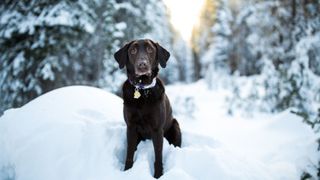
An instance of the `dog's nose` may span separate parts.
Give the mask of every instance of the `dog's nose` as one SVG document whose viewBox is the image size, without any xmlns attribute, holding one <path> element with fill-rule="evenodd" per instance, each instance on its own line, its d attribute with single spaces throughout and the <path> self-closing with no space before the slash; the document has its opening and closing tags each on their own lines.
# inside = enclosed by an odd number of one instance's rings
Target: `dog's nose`
<svg viewBox="0 0 320 180">
<path fill-rule="evenodd" d="M 142 61 L 138 63 L 138 67 L 141 69 L 142 69 L 146 68 L 147 64 L 146 61 Z"/>
</svg>

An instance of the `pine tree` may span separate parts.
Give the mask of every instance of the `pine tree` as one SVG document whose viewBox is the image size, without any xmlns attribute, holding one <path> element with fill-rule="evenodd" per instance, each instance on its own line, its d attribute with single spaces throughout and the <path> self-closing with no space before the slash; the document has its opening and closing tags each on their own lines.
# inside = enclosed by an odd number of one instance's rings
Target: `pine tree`
<svg viewBox="0 0 320 180">
<path fill-rule="evenodd" d="M 313 69 L 310 62 L 316 63 L 317 59 L 309 55 L 319 53 L 314 49 L 320 42 L 320 22 L 319 9 L 320 7 L 318 2 L 304 2 L 293 0 L 295 1 L 283 1 L 278 5 L 273 6 L 270 10 L 278 14 L 273 24 L 277 38 L 267 41 L 267 45 L 273 49 L 266 54 L 271 61 L 275 71 L 272 75 L 266 78 L 265 82 L 270 87 L 267 92 L 268 100 L 271 96 L 276 101 L 272 103 L 272 110 L 283 110 L 292 107 L 297 108 L 300 113 L 304 114 L 307 119 L 314 119 L 317 114 L 317 110 L 314 106 L 314 102 L 320 102 L 317 98 L 320 94 L 320 78 Z M 277 91 L 271 90 L 276 89 Z"/>
<path fill-rule="evenodd" d="M 79 68 L 81 62 L 77 61 L 78 52 L 81 48 L 81 40 L 89 35 L 92 29 L 86 18 L 80 18 L 81 14 L 85 13 L 80 5 L 75 1 L 33 1 L 27 2 L 26 1 L 6 1 L 1 3 L 0 8 L 1 17 L 0 26 L 0 46 L 1 50 L 0 59 L 0 82 L 1 86 L 0 91 L 1 96 L 0 105 L 2 110 L 11 107 L 16 107 L 25 103 L 29 100 L 49 90 L 69 83 L 69 79 L 72 79 L 78 76 L 81 69 Z"/>
<path fill-rule="evenodd" d="M 150 4 L 150 0 L 143 2 L 145 3 L 141 3 L 138 1 L 132 1 L 120 0 L 116 5 L 116 11 L 114 15 L 115 21 L 116 22 L 118 23 L 125 22 L 125 27 L 123 30 L 123 37 L 119 39 L 123 44 L 131 40 L 135 39 L 140 38 L 145 34 L 151 31 L 151 28 L 148 22 L 147 9 L 147 5 Z"/>
<path fill-rule="evenodd" d="M 107 1 L 101 0 L 92 1 L 86 0 L 62 1 L 34 1 L 26 2 L 25 1 L 4 1 L 0 6 L 0 47 L 1 51 L 0 58 L 0 92 L 1 96 L 0 103 L 0 112 L 11 107 L 17 107 L 50 90 L 67 85 L 81 84 L 102 87 L 116 93 L 125 79 L 125 74 L 118 69 L 118 65 L 113 58 L 113 53 L 125 43 L 133 39 L 149 37 L 156 40 L 171 51 L 172 47 L 172 32 L 163 1 L 149 0 L 144 3 L 139 3 L 138 1 L 112 0 Z M 178 78 L 173 73 L 178 64 L 171 66 L 172 70 L 165 72 L 168 82 Z"/>
<path fill-rule="evenodd" d="M 212 30 L 212 26 L 214 25 L 216 19 L 216 15 L 217 3 L 215 0 L 206 0 L 204 4 L 202 11 L 201 9 L 200 21 L 198 25 L 193 28 L 192 36 L 191 40 L 193 57 L 193 65 L 194 67 L 193 80 L 197 80 L 201 78 L 203 78 L 204 74 L 209 71 L 206 70 L 208 65 L 204 59 L 208 59 L 207 58 L 203 56 L 207 56 L 208 52 L 212 52 L 207 50 L 212 43 L 212 41 L 214 34 Z M 205 70 L 202 69 L 204 66 Z"/>
<path fill-rule="evenodd" d="M 120 48 L 121 44 L 120 40 L 124 38 L 125 34 L 124 32 L 127 26 L 125 22 L 117 22 L 114 16 L 119 11 L 117 8 L 117 4 L 115 0 L 110 0 L 106 1 L 102 0 L 92 1 L 88 0 L 84 0 L 84 4 L 88 6 L 88 9 L 92 12 L 90 17 L 93 21 L 94 31 L 89 37 L 85 39 L 84 45 L 81 52 L 82 53 L 81 58 L 88 63 L 82 67 L 85 68 L 85 73 L 90 75 L 83 84 L 87 84 L 102 87 L 113 92 L 117 92 L 121 85 L 122 81 L 118 79 L 124 78 L 124 75 L 118 71 L 118 65 L 113 58 L 113 54 L 116 50 Z"/>
<path fill-rule="evenodd" d="M 319 96 L 320 94 L 319 77 L 317 70 L 313 65 L 317 66 L 319 62 L 319 51 L 317 48 L 320 41 L 320 29 L 319 2 L 304 2 L 296 0 L 288 0 L 286 1 L 276 1 L 258 2 L 248 6 L 240 12 L 237 18 L 234 29 L 243 33 L 234 34 L 231 42 L 233 47 L 239 42 L 244 46 L 249 47 L 249 51 L 237 51 L 237 57 L 245 61 L 238 61 L 237 70 L 241 72 L 253 72 L 249 69 L 259 69 L 260 76 L 255 83 L 262 85 L 264 89 L 264 93 L 260 94 L 250 94 L 255 98 L 248 102 L 255 103 L 258 97 L 265 103 L 261 109 L 273 112 L 281 111 L 291 107 L 296 108 L 299 114 L 303 114 L 306 119 L 314 119 L 317 114 L 317 108 L 316 104 L 320 102 Z M 257 93 L 256 89 L 251 93 Z M 252 55 L 252 59 L 247 55 Z M 243 75 L 252 75 L 250 73 Z M 256 85 L 255 89 L 259 88 Z"/>
<path fill-rule="evenodd" d="M 146 8 L 146 17 L 147 17 L 146 21 L 151 29 L 144 36 L 145 38 L 149 38 L 157 42 L 165 48 L 171 53 L 170 59 L 166 68 L 161 70 L 160 73 L 161 78 L 167 83 L 175 82 L 179 80 L 179 67 L 180 65 L 174 53 L 173 44 L 174 39 L 173 35 L 174 31 L 169 21 L 169 15 L 167 14 L 167 10 L 165 5 L 162 1 L 154 0 L 150 0 Z"/>
<path fill-rule="evenodd" d="M 208 37 L 202 40 L 205 42 L 200 43 L 200 47 L 204 48 L 205 50 L 202 50 L 204 55 L 200 58 L 202 73 L 210 87 L 215 83 L 213 76 L 221 76 L 221 73 L 226 74 L 230 74 L 231 70 L 229 61 L 231 53 L 231 44 L 230 44 L 232 32 L 232 23 L 233 19 L 231 9 L 230 11 L 229 5 L 227 0 L 220 0 L 217 5 L 215 15 L 215 19 L 206 19 L 212 21 L 209 25 L 208 29 L 209 29 Z M 208 43 L 207 48 L 203 47 Z"/>
</svg>

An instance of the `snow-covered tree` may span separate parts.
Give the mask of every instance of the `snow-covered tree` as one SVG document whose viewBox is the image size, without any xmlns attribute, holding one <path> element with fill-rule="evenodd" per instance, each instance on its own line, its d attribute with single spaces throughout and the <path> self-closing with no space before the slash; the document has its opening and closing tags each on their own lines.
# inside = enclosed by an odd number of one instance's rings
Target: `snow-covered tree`
<svg viewBox="0 0 320 180">
<path fill-rule="evenodd" d="M 173 36 L 166 9 L 162 1 L 150 0 L 141 3 L 137 1 L 119 0 L 98 0 L 92 1 L 88 0 L 62 1 L 33 1 L 28 2 L 22 1 L 5 1 L 0 4 L 0 47 L 1 51 L 0 58 L 0 92 L 1 96 L 0 103 L 0 112 L 10 107 L 17 107 L 42 94 L 52 89 L 68 85 L 79 84 L 98 86 L 114 92 L 118 91 L 125 77 L 124 72 L 119 71 L 118 66 L 113 57 L 113 53 L 126 42 L 139 38 L 151 38 L 158 42 L 172 52 Z M 177 62 L 172 55 L 171 66 L 163 73 L 169 83 L 178 79 Z"/>
<path fill-rule="evenodd" d="M 225 73 L 223 74 L 230 73 L 233 69 L 233 65 L 230 60 L 231 56 L 231 40 L 232 30 L 231 28 L 233 19 L 231 11 L 227 0 L 220 0 L 216 12 L 216 16 L 215 23 L 209 28 L 211 32 L 214 36 L 213 36 L 209 46 L 201 58 L 202 69 L 202 73 L 211 87 L 214 82 L 212 77 L 220 73 Z"/>
<path fill-rule="evenodd" d="M 160 44 L 165 48 L 171 53 L 170 59 L 166 68 L 160 71 L 160 75 L 166 83 L 171 83 L 179 80 L 179 72 L 182 67 L 180 66 L 185 66 L 185 63 L 181 63 L 179 57 L 176 56 L 175 49 L 176 35 L 171 24 L 170 25 L 169 19 L 170 19 L 167 8 L 163 1 L 153 0 L 148 0 L 143 3 L 139 3 L 138 1 L 119 1 L 119 4 L 117 4 L 117 13 L 115 14 L 115 18 L 117 22 L 124 22 L 126 27 L 123 32 L 124 36 L 118 40 L 122 42 L 119 44 L 123 44 L 131 40 L 136 39 L 147 38 L 151 39 Z"/>
<path fill-rule="evenodd" d="M 152 39 L 157 42 L 165 48 L 171 53 L 170 59 L 166 68 L 161 70 L 160 73 L 161 78 L 167 83 L 171 83 L 179 80 L 179 71 L 178 67 L 179 65 L 175 56 L 173 52 L 173 29 L 169 21 L 169 15 L 167 12 L 167 8 L 163 1 L 155 0 L 150 0 L 146 8 L 146 13 L 147 23 L 150 28 L 149 32 L 143 35 L 143 37 Z"/>
<path fill-rule="evenodd" d="M 217 1 L 213 0 L 206 0 L 202 9 L 199 21 L 199 24 L 194 27 L 193 29 L 191 41 L 192 45 L 193 57 L 193 65 L 194 67 L 193 80 L 197 80 L 203 77 L 204 73 L 206 70 L 202 70 L 203 66 L 207 69 L 206 65 L 208 65 L 207 63 L 203 63 L 203 56 L 207 56 L 209 46 L 212 44 L 212 41 L 214 34 L 212 30 L 212 26 L 213 26 L 216 19 L 216 17 Z"/>
<path fill-rule="evenodd" d="M 235 95 L 230 104 L 235 108 L 234 104 L 244 107 L 251 110 L 256 107 L 261 110 L 272 112 L 276 112 L 291 108 L 293 112 L 303 117 L 307 123 L 319 131 L 320 86 L 319 65 L 320 60 L 319 55 L 320 33 L 320 2 L 316 1 L 284 0 L 280 1 L 271 1 L 259 2 L 249 5 L 240 12 L 234 28 L 241 30 L 248 34 L 243 36 L 245 41 L 244 45 L 249 47 L 249 54 L 253 55 L 254 59 L 258 64 L 261 69 L 258 76 L 248 79 L 252 85 L 249 93 L 240 92 L 243 88 L 244 84 L 238 83 L 234 83 Z M 238 63 L 251 64 L 246 57 L 247 53 L 239 53 L 239 57 L 247 60 Z M 237 66 L 238 70 L 241 72 L 241 66 Z M 242 97 L 241 94 L 247 94 Z"/>
<path fill-rule="evenodd" d="M 69 83 L 69 79 L 77 79 L 81 74 L 81 64 L 85 62 L 78 61 L 78 55 L 83 43 L 79 43 L 91 33 L 93 29 L 88 19 L 82 17 L 86 12 L 83 6 L 76 1 L 68 2 L 70 1 L 19 1 L 5 1 L 0 4 L 0 46 L 1 50 L 0 59 L 0 90 L 1 98 L 0 106 L 2 110 L 14 106 L 19 106 L 31 99 L 49 90 Z"/>
<path fill-rule="evenodd" d="M 174 33 L 173 36 L 173 45 L 171 54 L 174 56 L 176 61 L 177 61 L 177 65 L 176 69 L 174 69 L 177 73 L 178 71 L 178 80 L 184 82 L 192 82 L 193 79 L 192 78 L 194 73 L 193 64 L 192 54 L 190 46 L 181 36 L 180 34 L 176 33 Z"/>
<path fill-rule="evenodd" d="M 208 61 L 221 58 L 218 54 L 213 53 L 224 43 L 229 43 L 229 46 L 222 46 L 226 53 L 227 58 L 225 58 L 230 65 L 234 65 L 231 70 L 243 76 L 252 76 L 250 77 L 242 77 L 232 76 L 230 82 L 234 91 L 233 96 L 230 101 L 230 112 L 241 107 L 246 109 L 251 112 L 255 109 L 271 112 L 276 112 L 291 108 L 293 112 L 303 117 L 307 123 L 319 131 L 320 87 L 319 65 L 320 61 L 320 52 L 319 48 L 320 40 L 320 1 L 284 0 L 272 0 L 270 1 L 254 1 L 247 3 L 234 15 L 235 19 L 232 25 L 231 38 L 211 43 L 212 50 L 209 49 L 205 59 L 209 60 Z M 218 16 L 215 24 L 221 24 Z M 209 66 L 211 72 L 216 70 Z M 212 79 L 212 75 L 207 76 Z M 223 67 L 215 66 L 224 69 Z"/>
<path fill-rule="evenodd" d="M 213 41 L 206 56 L 207 62 L 211 60 L 224 59 L 232 66 L 231 70 L 238 71 L 237 74 L 249 76 L 255 74 L 260 74 L 258 78 L 250 78 L 256 86 L 252 86 L 251 91 L 247 97 L 253 98 L 249 101 L 241 98 L 242 104 L 253 103 L 257 103 L 257 98 L 261 100 L 261 109 L 271 112 L 280 111 L 293 106 L 299 114 L 303 114 L 308 119 L 315 119 L 318 107 L 317 105 L 320 101 L 319 70 L 319 44 L 320 20 L 319 11 L 320 7 L 319 2 L 310 1 L 288 0 L 281 1 L 258 1 L 247 5 L 237 14 L 231 28 L 231 35 L 229 39 L 221 39 L 218 32 L 214 38 L 220 38 L 221 41 Z M 217 13 L 216 27 L 220 27 L 219 14 L 219 7 Z M 234 83 L 236 91 L 241 90 L 242 84 Z M 222 55 L 214 53 L 220 49 L 224 51 L 223 57 Z M 209 72 L 217 72 L 217 70 L 209 66 Z M 218 69 L 226 69 L 222 66 L 214 66 Z M 211 78 L 212 74 L 205 77 Z M 226 29 L 221 32 L 228 32 Z M 223 44 L 228 44 L 228 46 L 223 46 Z"/>
<path fill-rule="evenodd" d="M 266 21 L 257 20 L 255 24 L 263 24 L 265 28 L 259 35 L 263 44 L 256 42 L 254 44 L 260 44 L 260 49 L 263 53 L 264 59 L 264 64 L 269 65 L 264 68 L 263 74 L 267 75 L 265 79 L 266 93 L 265 99 L 270 105 L 272 111 L 282 110 L 291 107 L 295 107 L 298 111 L 306 115 L 310 118 L 314 119 L 317 114 L 317 108 L 314 103 L 320 103 L 320 88 L 319 84 L 320 77 L 311 65 L 311 61 L 315 65 L 318 59 L 314 57 L 320 51 L 314 49 L 320 42 L 320 25 L 319 2 L 304 2 L 295 0 L 293 1 L 278 1 L 267 6 L 264 16 L 270 14 L 272 18 L 266 19 Z"/>
<path fill-rule="evenodd" d="M 115 21 L 119 23 L 121 22 L 125 22 L 125 27 L 123 30 L 123 37 L 119 39 L 123 43 L 124 43 L 130 40 L 140 38 L 146 33 L 151 31 L 151 27 L 149 26 L 147 12 L 147 7 L 150 3 L 150 0 L 144 1 L 144 4 L 139 1 L 121 0 L 117 0 L 116 9 L 116 11 L 114 15 Z"/>
<path fill-rule="evenodd" d="M 114 17 L 119 11 L 117 2 L 114 0 L 110 0 L 106 1 L 102 0 L 91 1 L 89 0 L 85 0 L 85 4 L 92 13 L 91 19 L 93 20 L 94 27 L 94 31 L 85 41 L 85 45 L 82 52 L 84 54 L 80 57 L 85 61 L 92 65 L 90 66 L 86 66 L 87 70 L 93 72 L 91 78 L 92 79 L 88 79 L 89 84 L 92 83 L 97 86 L 102 87 L 113 92 L 117 92 L 121 85 L 122 81 L 125 77 L 118 69 L 118 65 L 115 61 L 113 57 L 113 53 L 122 45 L 121 40 L 125 35 L 124 31 L 125 31 L 127 26 L 125 22 L 121 21 L 117 21 Z"/>
</svg>

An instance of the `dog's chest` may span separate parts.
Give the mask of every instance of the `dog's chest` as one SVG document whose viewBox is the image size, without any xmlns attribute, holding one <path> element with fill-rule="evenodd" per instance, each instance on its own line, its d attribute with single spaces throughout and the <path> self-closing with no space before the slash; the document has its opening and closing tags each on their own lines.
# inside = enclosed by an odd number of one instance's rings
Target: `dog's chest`
<svg viewBox="0 0 320 180">
<path fill-rule="evenodd" d="M 147 139 L 151 138 L 152 129 L 154 129 L 153 127 L 155 126 L 157 119 L 156 117 L 155 119 L 151 113 L 145 113 L 147 112 L 137 110 L 136 112 L 133 112 L 133 117 L 135 118 L 130 119 L 131 123 L 134 123 L 136 128 L 136 130 L 140 136 Z"/>
</svg>

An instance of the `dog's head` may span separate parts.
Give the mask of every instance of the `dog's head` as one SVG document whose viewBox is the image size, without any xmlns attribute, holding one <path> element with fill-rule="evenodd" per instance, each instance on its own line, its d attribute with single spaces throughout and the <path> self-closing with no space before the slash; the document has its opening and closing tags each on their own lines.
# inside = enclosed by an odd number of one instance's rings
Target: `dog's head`
<svg viewBox="0 0 320 180">
<path fill-rule="evenodd" d="M 158 65 L 160 64 L 162 68 L 165 68 L 168 60 L 170 56 L 169 52 L 157 43 L 153 42 L 152 40 L 146 39 L 141 40 L 135 40 L 130 42 L 126 44 L 114 54 L 114 58 L 115 58 L 119 65 L 120 69 L 124 68 L 126 65 L 128 79 L 129 78 L 133 83 L 150 84 L 152 80 L 157 74 L 159 70 Z"/>
</svg>

